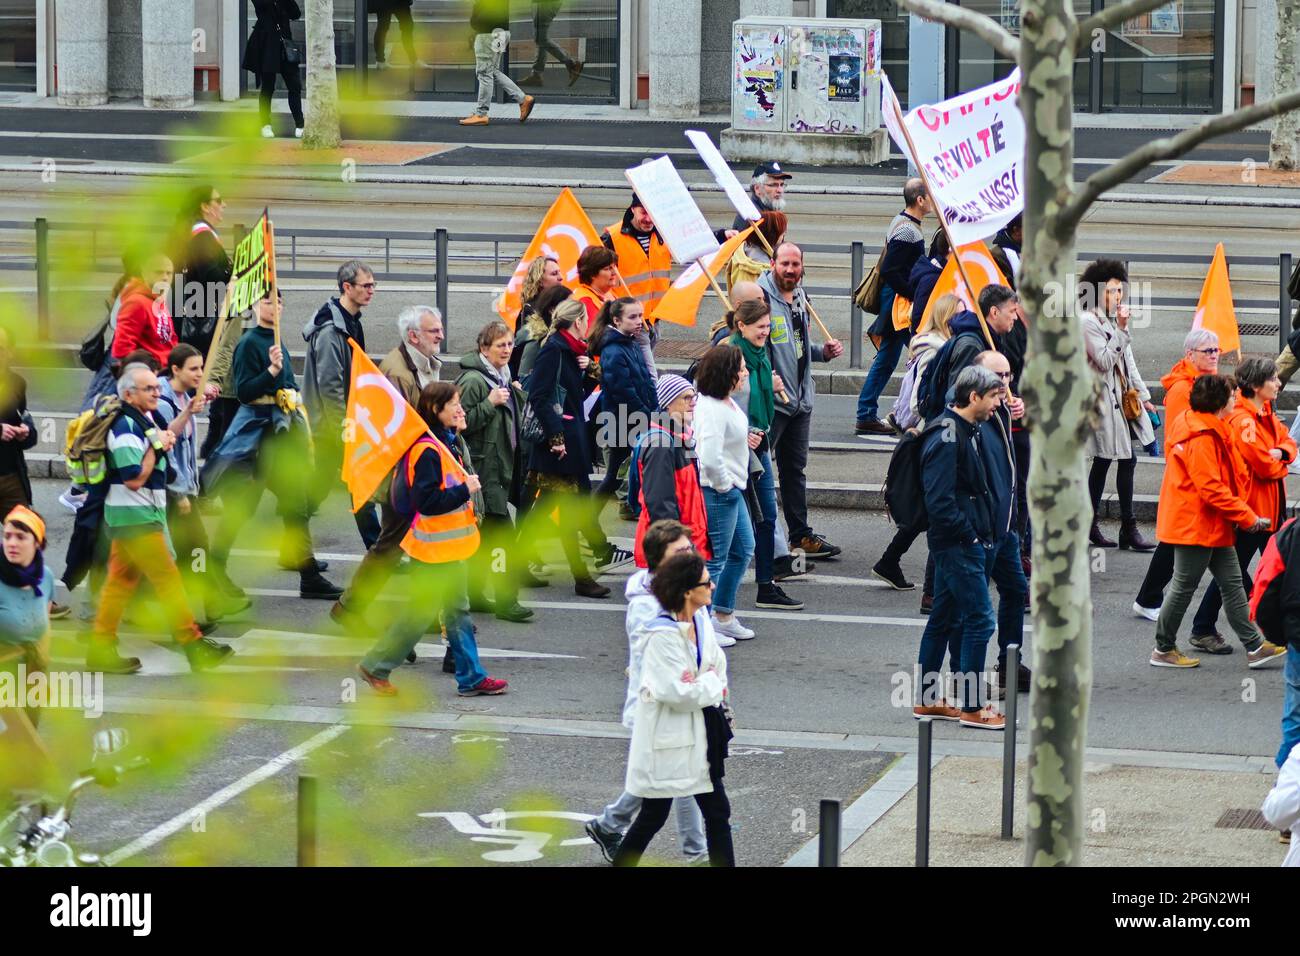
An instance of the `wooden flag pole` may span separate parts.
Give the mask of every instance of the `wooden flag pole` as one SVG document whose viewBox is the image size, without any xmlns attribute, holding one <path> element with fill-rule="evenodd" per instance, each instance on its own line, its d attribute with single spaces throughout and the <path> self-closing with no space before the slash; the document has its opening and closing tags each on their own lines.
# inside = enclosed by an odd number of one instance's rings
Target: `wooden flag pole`
<svg viewBox="0 0 1300 956">
<path fill-rule="evenodd" d="M 202 395 L 209 380 L 212 364 L 219 349 L 224 330 L 228 320 L 232 283 L 228 280 L 225 290 L 214 335 L 204 362 L 204 367 L 201 379 L 196 391 L 196 395 Z"/>
<path fill-rule="evenodd" d="M 703 259 L 699 259 L 696 263 L 700 266 L 713 290 L 722 302 L 727 311 L 732 311 L 733 307 L 729 300 L 720 287 L 712 273 Z"/>
<path fill-rule="evenodd" d="M 810 313 L 812 317 L 818 325 L 826 340 L 831 340 L 835 337 L 829 331 L 818 315 L 805 291 L 805 299 Z"/>
<path fill-rule="evenodd" d="M 770 257 L 774 257 L 774 251 L 771 245 L 759 228 L 762 220 L 753 220 L 752 224 L 754 228 L 754 232 L 758 237 L 762 245 Z"/>
<path fill-rule="evenodd" d="M 282 346 L 281 337 L 280 309 L 278 307 L 278 294 L 274 240 L 274 231 L 273 222 L 268 219 L 266 226 L 266 252 L 270 284 L 270 295 L 274 310 L 274 344 L 277 348 Z"/>
</svg>

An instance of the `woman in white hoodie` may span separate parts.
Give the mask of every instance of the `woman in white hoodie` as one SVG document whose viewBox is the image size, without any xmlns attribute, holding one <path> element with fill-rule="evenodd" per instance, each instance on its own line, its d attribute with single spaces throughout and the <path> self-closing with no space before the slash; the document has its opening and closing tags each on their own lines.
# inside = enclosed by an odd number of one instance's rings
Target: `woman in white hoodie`
<svg viewBox="0 0 1300 956">
<path fill-rule="evenodd" d="M 1263 803 L 1262 813 L 1269 823 L 1281 830 L 1294 831 L 1300 822 L 1300 744 L 1296 744 L 1281 768 L 1277 782 Z M 1300 841 L 1292 838 L 1289 852 L 1282 863 L 1283 867 L 1300 867 Z"/>
<path fill-rule="evenodd" d="M 726 658 L 708 630 L 696 624 L 695 613 L 710 604 L 713 585 L 701 556 L 681 553 L 662 562 L 651 581 L 652 592 L 665 612 L 642 627 L 643 653 L 641 677 L 624 789 L 642 799 L 641 809 L 621 843 L 613 861 L 615 866 L 636 866 L 651 840 L 667 820 L 674 797 L 693 796 L 703 816 L 710 865 L 735 866 L 730 824 L 730 807 L 722 781 L 728 741 L 732 735 L 727 700 Z"/>
</svg>

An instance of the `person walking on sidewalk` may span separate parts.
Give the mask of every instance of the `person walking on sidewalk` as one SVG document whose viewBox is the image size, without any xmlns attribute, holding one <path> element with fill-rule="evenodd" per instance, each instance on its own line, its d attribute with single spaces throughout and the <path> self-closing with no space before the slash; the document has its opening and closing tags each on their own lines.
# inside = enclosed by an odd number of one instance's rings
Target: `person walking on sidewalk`
<svg viewBox="0 0 1300 956">
<path fill-rule="evenodd" d="M 509 98 L 519 105 L 521 123 L 526 122 L 533 109 L 536 98 L 525 93 L 500 68 L 511 38 L 510 29 L 509 0 L 475 0 L 471 13 L 470 26 L 473 33 L 472 43 L 478 87 L 477 102 L 473 113 L 459 121 L 461 126 L 485 126 L 489 124 L 488 114 L 495 87 L 498 83 Z"/>
<path fill-rule="evenodd" d="M 921 639 L 919 655 L 921 682 L 913 716 L 955 721 L 972 728 L 1003 731 L 1006 718 L 987 705 L 983 675 L 987 643 L 993 634 L 995 621 L 987 584 L 998 552 L 998 520 L 983 443 L 986 439 L 981 427 L 1004 401 L 1005 387 L 1001 378 L 988 368 L 973 364 L 958 375 L 953 388 L 954 402 L 925 429 L 921 456 L 925 504 L 930 522 L 926 537 L 936 565 L 934 605 Z M 941 671 L 945 649 L 959 657 L 961 707 L 944 700 Z"/>
<path fill-rule="evenodd" d="M 880 264 L 880 310 L 868 333 L 879 342 L 878 350 L 859 395 L 855 433 L 861 435 L 891 435 L 894 429 L 878 418 L 878 401 L 896 367 L 904 346 L 911 334 L 911 329 L 895 330 L 892 319 L 894 299 L 899 294 L 911 300 L 910 274 L 916 261 L 926 253 L 921 222 L 934 207 L 922 180 L 914 178 L 906 182 L 903 191 L 905 209 L 892 221 L 887 233 L 884 254 Z"/>
<path fill-rule="evenodd" d="M 1232 378 L 1212 373 L 1197 378 L 1191 389 L 1189 409 L 1168 422 L 1168 458 L 1161 489 L 1157 531 L 1158 539 L 1174 548 L 1174 568 L 1170 590 L 1162 605 L 1156 627 L 1156 646 L 1149 659 L 1152 666 L 1180 668 L 1196 667 L 1200 660 L 1182 655 L 1176 645 L 1177 633 L 1190 601 L 1208 567 L 1219 586 L 1229 623 L 1247 652 L 1248 667 L 1259 667 L 1287 652 L 1265 640 L 1251 619 L 1238 558 L 1234 550 L 1235 528 L 1254 533 L 1266 532 L 1273 520 L 1254 511 L 1244 498 L 1249 494 L 1249 476 L 1244 463 L 1233 448 L 1227 425 L 1235 404 Z"/>
<path fill-rule="evenodd" d="M 625 592 L 628 603 L 625 618 L 625 629 L 629 646 L 626 695 L 622 713 L 623 727 L 634 729 L 641 685 L 644 650 L 645 626 L 665 613 L 650 589 L 654 573 L 666 560 L 681 554 L 694 554 L 692 530 L 677 520 L 664 519 L 653 522 L 645 531 L 641 543 L 648 566 L 629 577 Z M 613 861 L 624 835 L 641 809 L 642 799 L 624 790 L 617 799 L 584 825 L 584 830 L 600 850 L 607 862 Z M 707 847 L 702 816 L 693 797 L 675 797 L 672 802 L 677 824 L 679 845 L 688 862 L 694 863 L 706 861 Z M 694 622 L 700 631 L 712 633 L 712 624 L 707 610 L 701 608 L 694 614 Z M 721 648 L 735 643 L 733 639 L 721 638 L 717 642 Z"/>
<path fill-rule="evenodd" d="M 573 59 L 550 38 L 550 29 L 563 4 L 563 0 L 534 0 L 534 13 L 533 17 L 536 54 L 529 74 L 520 81 L 520 86 L 543 86 L 545 65 L 548 53 L 564 66 L 568 74 L 570 88 L 581 78 L 584 63 Z"/>
<path fill-rule="evenodd" d="M 1156 545 L 1145 540 L 1138 529 L 1133 502 L 1137 450 L 1154 442 L 1154 431 L 1147 413 L 1155 408 L 1132 355 L 1129 308 L 1123 302 L 1128 276 L 1123 264 L 1113 259 L 1100 259 L 1087 265 L 1079 281 L 1079 296 L 1082 307 L 1081 320 L 1089 364 L 1103 382 L 1097 405 L 1098 426 L 1089 435 L 1087 453 L 1093 458 L 1088 480 L 1093 513 L 1089 542 L 1106 549 L 1118 544 L 1101 531 L 1099 514 L 1107 473 L 1112 462 L 1117 462 L 1117 487 L 1121 516 L 1118 548 L 1143 552 L 1153 551 Z M 1126 394 L 1134 389 L 1141 404 L 1130 421 Z"/>
<path fill-rule="evenodd" d="M 665 823 L 676 797 L 693 797 L 702 815 L 710 866 L 735 867 L 730 820 L 730 806 L 723 783 L 725 761 L 732 732 L 729 708 L 726 656 L 698 616 L 710 604 L 713 584 L 702 557 L 688 552 L 665 559 L 650 581 L 651 592 L 664 612 L 640 628 L 635 637 L 644 647 L 624 790 L 642 800 L 640 810 L 613 857 L 614 866 L 637 866 L 647 846 Z"/>
<path fill-rule="evenodd" d="M 415 29 L 411 9 L 414 0 L 369 0 L 370 5 L 369 10 L 376 15 L 376 24 L 374 34 L 375 65 L 377 69 L 387 69 L 391 66 L 388 54 L 387 41 L 392 19 L 396 19 L 399 25 L 401 42 L 407 59 L 406 67 L 432 71 L 433 66 L 417 56 L 414 38 Z"/>
<path fill-rule="evenodd" d="M 259 113 L 262 125 L 261 134 L 265 139 L 275 137 L 271 114 L 271 105 L 278 77 L 283 77 L 287 89 L 289 106 L 294 121 L 295 137 L 302 138 L 305 123 L 301 98 L 300 56 L 292 36 L 292 21 L 302 18 L 302 12 L 295 0 L 253 0 L 256 22 L 247 42 L 241 66 L 259 79 Z M 290 62 L 285 54 L 286 48 L 293 50 L 296 62 Z"/>
<path fill-rule="evenodd" d="M 652 523 L 670 521 L 683 524 L 688 530 L 696 551 L 708 560 L 711 556 L 706 509 L 695 442 L 691 432 L 696 402 L 696 391 L 690 382 L 678 375 L 664 375 L 656 385 L 659 410 L 637 447 L 633 466 L 636 470 L 638 496 L 641 506 L 634 546 L 635 564 L 642 569 L 650 566 L 644 539 Z"/>
<path fill-rule="evenodd" d="M 1165 393 L 1164 404 L 1165 410 L 1164 453 L 1167 461 L 1171 448 L 1171 426 L 1190 406 L 1190 394 L 1194 381 L 1200 376 L 1217 373 L 1220 353 L 1217 333 L 1201 328 L 1189 330 L 1184 341 L 1184 355 L 1161 380 Z M 1166 587 L 1172 578 L 1174 570 L 1174 554 L 1172 546 L 1158 541 L 1133 606 L 1134 615 L 1154 622 L 1158 619 Z"/>
</svg>

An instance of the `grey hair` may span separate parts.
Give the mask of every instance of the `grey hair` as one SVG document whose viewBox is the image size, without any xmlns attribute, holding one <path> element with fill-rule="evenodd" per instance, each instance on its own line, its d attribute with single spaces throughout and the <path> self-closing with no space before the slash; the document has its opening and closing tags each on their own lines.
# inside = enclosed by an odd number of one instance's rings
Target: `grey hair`
<svg viewBox="0 0 1300 956">
<path fill-rule="evenodd" d="M 1184 341 L 1184 352 L 1190 352 L 1209 345 L 1217 346 L 1220 342 L 1216 332 L 1202 328 L 1195 328 L 1188 332 Z"/>
<path fill-rule="evenodd" d="M 365 273 L 373 277 L 374 273 L 370 267 L 360 260 L 353 259 L 345 262 L 339 267 L 337 274 L 337 280 L 339 291 L 343 291 L 344 284 L 355 284 L 358 277 L 361 273 Z"/>
<path fill-rule="evenodd" d="M 1246 398 L 1253 398 L 1256 390 L 1268 383 L 1277 373 L 1277 366 L 1274 359 L 1265 357 L 1252 357 L 1243 361 L 1235 370 L 1235 378 L 1242 396 Z"/>
<path fill-rule="evenodd" d="M 770 178 L 767 173 L 762 173 L 751 178 L 751 186 L 760 185 L 767 185 Z"/>
<path fill-rule="evenodd" d="M 954 405 L 959 408 L 966 408 L 970 403 L 970 394 L 975 393 L 982 397 L 992 391 L 1004 389 L 1004 384 L 999 375 L 983 365 L 971 365 L 962 370 L 959 374 L 953 387 L 954 395 Z"/>
<path fill-rule="evenodd" d="M 407 341 L 408 333 L 418 330 L 422 316 L 427 313 L 433 316 L 441 322 L 443 317 L 437 308 L 425 305 L 413 305 L 405 308 L 399 313 L 396 322 L 399 333 L 403 342 Z"/>
<path fill-rule="evenodd" d="M 151 372 L 150 368 L 145 364 L 137 362 L 130 364 L 123 368 L 117 380 L 117 392 L 119 399 L 125 400 L 127 393 L 137 387 L 136 382 L 136 376 L 140 371 Z"/>
</svg>

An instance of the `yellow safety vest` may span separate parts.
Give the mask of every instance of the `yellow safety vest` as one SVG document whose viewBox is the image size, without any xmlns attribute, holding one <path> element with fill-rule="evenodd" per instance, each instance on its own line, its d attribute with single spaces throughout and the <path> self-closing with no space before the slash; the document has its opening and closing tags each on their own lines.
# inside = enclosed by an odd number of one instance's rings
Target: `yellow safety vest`
<svg viewBox="0 0 1300 956">
<path fill-rule="evenodd" d="M 607 228 L 618 260 L 618 269 L 632 296 L 644 305 L 646 322 L 652 321 L 654 309 L 671 285 L 672 256 L 656 232 L 652 234 L 648 256 L 636 238 L 622 232 L 623 225 L 621 221 Z"/>
<path fill-rule="evenodd" d="M 481 541 L 473 506 L 468 500 L 462 506 L 447 513 L 436 515 L 424 515 L 417 510 L 410 528 L 400 545 L 403 551 L 417 561 L 428 564 L 448 563 L 464 560 L 476 552 Z M 414 444 L 407 456 L 407 482 L 409 488 L 414 489 L 416 466 L 421 455 L 433 448 L 440 457 L 442 469 L 442 490 L 448 488 L 448 476 L 453 474 L 462 484 L 467 476 L 463 468 L 443 445 L 425 436 Z"/>
</svg>

